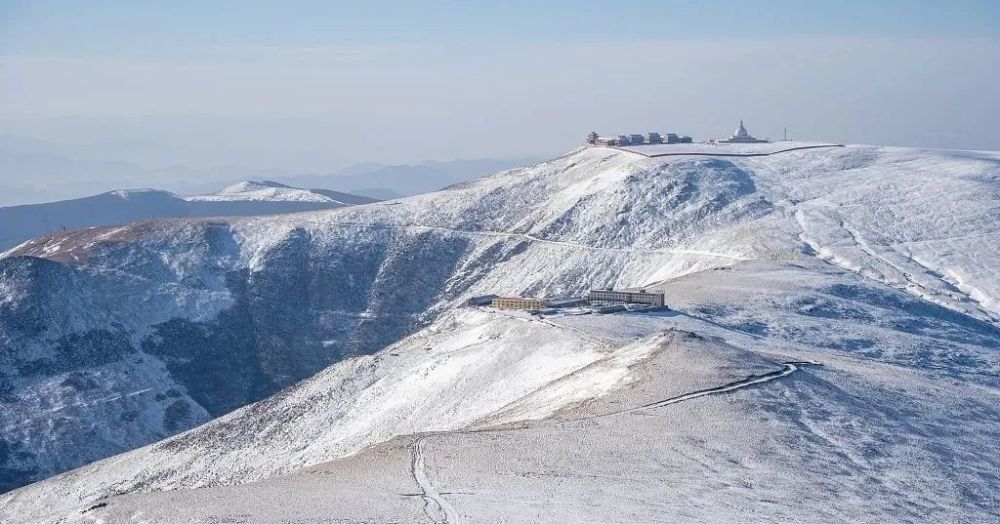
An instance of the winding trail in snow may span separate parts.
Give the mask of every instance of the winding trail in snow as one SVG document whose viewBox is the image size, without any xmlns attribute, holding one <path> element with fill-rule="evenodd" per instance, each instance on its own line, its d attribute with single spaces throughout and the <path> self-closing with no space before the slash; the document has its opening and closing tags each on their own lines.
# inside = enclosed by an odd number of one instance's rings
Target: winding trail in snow
<svg viewBox="0 0 1000 524">
<path fill-rule="evenodd" d="M 748 261 L 748 258 L 730 254 L 704 250 L 681 248 L 619 248 L 594 246 L 566 241 L 553 240 L 541 238 L 527 233 L 510 232 L 490 230 L 471 230 L 414 224 L 373 223 L 346 221 L 336 221 L 335 224 L 378 228 L 385 229 L 437 231 L 472 236 L 509 238 L 550 245 L 594 251 L 627 254 L 666 254 L 720 258 L 737 261 Z"/>
<path fill-rule="evenodd" d="M 411 446 L 413 458 L 411 465 L 412 476 L 422 490 L 422 497 L 424 501 L 424 512 L 433 522 L 445 524 L 457 524 L 460 520 L 456 510 L 441 494 L 433 485 L 429 478 L 425 459 L 424 444 L 426 436 L 418 436 Z M 444 518 L 438 519 L 435 514 L 440 514 Z M 432 506 L 436 507 L 438 511 L 431 511 Z"/>
<path fill-rule="evenodd" d="M 725 393 L 780 379 L 786 377 L 799 370 L 801 365 L 819 365 L 814 362 L 785 362 L 781 370 L 779 370 L 761 375 L 751 376 L 743 380 L 734 382 L 718 387 L 705 389 L 654 402 L 629 410 L 630 411 L 647 408 L 656 408 L 697 398 L 710 395 Z"/>
<path fill-rule="evenodd" d="M 490 233 L 500 234 L 519 237 L 532 242 L 582 249 L 610 252 L 634 253 L 669 254 L 698 256 L 722 258 L 739 261 L 746 261 L 744 257 L 711 251 L 681 248 L 639 249 L 605 248 L 591 246 L 569 242 L 544 239 L 529 234 L 515 233 L 491 232 Z"/>
<path fill-rule="evenodd" d="M 519 425 L 510 427 L 485 428 L 472 430 L 445 431 L 426 433 L 417 437 L 411 445 L 412 458 L 411 467 L 411 474 L 421 490 L 421 496 L 424 500 L 423 512 L 434 522 L 440 524 L 456 524 L 461 521 L 457 510 L 442 495 L 430 480 L 428 468 L 426 462 L 424 445 L 427 436 L 435 435 L 488 433 L 525 430 L 528 426 Z M 636 412 L 645 409 L 653 409 L 711 395 L 723 394 L 784 378 L 798 371 L 805 365 L 822 365 L 817 362 L 804 361 L 784 362 L 781 369 L 760 375 L 751 375 L 745 379 L 672 397 L 617 411 L 586 417 L 565 420 L 557 425 L 562 425 L 580 421 L 589 420 Z"/>
<path fill-rule="evenodd" d="M 744 379 L 728 383 L 720 386 L 699 390 L 633 407 L 611 412 L 567 421 L 568 422 L 579 420 L 589 420 L 636 412 L 645 409 L 654 409 L 706 396 L 726 393 L 781 379 L 799 371 L 803 365 L 821 365 L 817 362 L 799 361 L 783 363 L 782 368 L 778 370 L 760 375 L 752 375 Z"/>
</svg>

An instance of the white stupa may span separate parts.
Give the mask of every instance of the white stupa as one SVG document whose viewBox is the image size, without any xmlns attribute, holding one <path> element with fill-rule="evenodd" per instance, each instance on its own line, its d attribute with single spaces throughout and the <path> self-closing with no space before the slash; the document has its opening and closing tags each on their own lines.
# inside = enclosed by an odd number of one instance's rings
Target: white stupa
<svg viewBox="0 0 1000 524">
<path fill-rule="evenodd" d="M 767 143 L 768 141 L 764 139 L 758 139 L 749 134 L 749 133 L 744 126 L 743 121 L 741 120 L 738 128 L 734 132 L 732 138 L 717 141 L 721 143 Z"/>
</svg>

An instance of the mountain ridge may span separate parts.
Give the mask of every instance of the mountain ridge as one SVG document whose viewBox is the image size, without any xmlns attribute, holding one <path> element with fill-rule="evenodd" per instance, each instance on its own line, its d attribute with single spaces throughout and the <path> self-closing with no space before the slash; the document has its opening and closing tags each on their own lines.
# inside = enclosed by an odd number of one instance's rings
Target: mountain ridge
<svg viewBox="0 0 1000 524">
<path fill-rule="evenodd" d="M 250 181 L 230 186 L 218 192 L 204 195 L 182 196 L 168 191 L 155 189 L 127 189 L 109 191 L 94 196 L 40 204 L 0 207 L 0 222 L 12 225 L 0 234 L 0 252 L 37 236 L 54 231 L 86 227 L 122 225 L 139 220 L 199 216 L 228 216 L 276 214 L 327 209 L 348 205 L 372 203 L 375 199 L 326 190 L 307 190 L 281 184 L 269 186 Z"/>
<path fill-rule="evenodd" d="M 15 492 L 5 501 L 29 509 L 32 493 L 58 494 L 73 505 L 112 493 L 86 486 L 89 474 L 129 492 L 262 480 L 336 458 L 408 433 L 456 429 L 511 409 L 504 422 L 550 417 L 581 402 L 606 396 L 635 381 L 636 362 L 618 358 L 671 329 L 697 333 L 755 352 L 764 341 L 783 346 L 784 358 L 826 359 L 839 370 L 854 358 L 925 372 L 940 368 L 991 389 L 988 375 L 997 369 L 994 244 L 984 240 L 998 234 L 987 226 L 999 205 L 991 194 L 1000 160 L 909 149 L 849 146 L 745 159 L 645 158 L 602 148 L 582 149 L 543 163 L 396 202 L 278 217 L 180 220 L 51 235 L 10 251 L 0 261 L 5 289 L 32 288 L 40 279 L 17 274 L 33 257 L 47 259 L 97 297 L 119 285 L 141 298 L 109 307 L 108 318 L 121 318 L 128 357 L 111 365 L 166 370 L 155 387 L 176 390 L 181 395 L 144 408 L 152 420 L 180 399 L 190 404 L 185 429 L 200 424 L 198 407 L 220 418 L 187 434 Z M 522 317 L 457 309 L 466 297 L 493 292 L 551 297 L 577 296 L 592 287 L 663 286 L 679 314 L 563 317 L 538 324 Z M 37 368 L 37 356 L 60 354 L 37 330 L 54 330 L 53 325 L 24 326 L 21 312 L 54 288 L 10 293 L 0 312 L 0 329 L 8 349 L 28 341 L 36 347 L 13 363 L 11 350 L 0 369 Z M 363 408 L 392 397 L 363 377 L 377 377 L 453 407 L 444 410 L 398 401 L 382 420 Z M 234 368 L 265 389 L 221 395 L 230 403 L 213 407 L 195 386 L 212 383 Z M 499 376 L 523 381 L 528 390 L 499 391 L 473 407 L 446 395 L 448 388 L 492 384 Z M 188 366 L 219 359 L 212 346 L 255 357 L 226 363 L 217 375 L 192 374 Z M 66 376 L 58 370 L 29 384 L 17 370 L 18 390 L 42 394 Z M 144 388 L 139 384 L 97 386 L 126 395 Z M 356 421 L 352 431 L 324 430 L 342 423 L 334 415 Z M 107 329 L 108 319 L 81 319 L 87 329 Z M 553 340 L 558 347 L 534 350 L 526 340 Z M 304 410 L 317 415 L 296 425 L 286 417 Z M 128 477 L 135 464 L 147 464 L 154 473 Z M 408 377 L 425 375 L 439 369 L 439 379 L 413 383 Z M 246 457 L 275 445 L 271 459 Z M 561 352 L 572 369 L 556 365 L 550 355 Z M 768 287 L 784 291 L 766 300 L 757 298 Z M 792 288 L 776 274 L 807 283 Z M 477 381 L 463 382 L 461 370 L 476 374 Z M 14 462 L 6 471 L 20 471 L 30 462 Z M 955 206 L 956 194 L 976 205 Z M 325 401 L 341 406 L 324 415 Z M 259 442 L 270 431 L 283 437 Z M 204 468 L 207 452 L 216 469 Z M 587 376 L 588 365 L 605 371 Z M 845 336 L 829 336 L 844 324 Z M 15 403 L 5 408 L 29 413 Z M 946 235 L 958 225 L 961 236 Z M 915 402 L 927 401 L 913 389 Z"/>
</svg>

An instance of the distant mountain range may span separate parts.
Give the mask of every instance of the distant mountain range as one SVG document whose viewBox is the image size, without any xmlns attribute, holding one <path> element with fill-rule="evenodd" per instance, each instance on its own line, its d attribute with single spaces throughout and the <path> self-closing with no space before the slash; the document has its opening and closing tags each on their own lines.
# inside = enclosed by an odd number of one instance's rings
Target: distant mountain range
<svg viewBox="0 0 1000 524">
<path fill-rule="evenodd" d="M 284 177 L 277 177 L 280 181 L 298 186 L 336 188 L 340 190 L 384 200 L 434 191 L 456 183 L 467 181 L 502 171 L 533 164 L 541 159 L 527 157 L 522 158 L 455 160 L 444 162 L 429 161 L 411 165 L 387 165 L 375 163 L 358 164 L 327 175 L 308 175 Z"/>
<path fill-rule="evenodd" d="M 224 185 L 234 184 L 241 180 L 272 180 L 294 186 L 328 189 L 381 199 L 387 199 L 433 191 L 458 182 L 474 179 L 500 171 L 532 164 L 541 159 L 533 157 L 439 161 L 430 161 L 409 165 L 388 165 L 376 163 L 363 163 L 325 173 L 305 173 L 279 168 L 250 168 L 241 166 L 225 165 L 208 168 L 185 165 L 183 155 L 173 164 L 167 164 L 161 155 L 155 155 L 155 144 L 136 143 L 128 145 L 141 151 L 149 150 L 145 164 L 124 155 L 130 150 L 126 147 L 89 147 L 73 144 L 58 144 L 12 136 L 0 136 L 0 207 L 75 198 L 102 191 L 130 187 L 156 187 L 180 194 L 193 194 L 213 191 Z"/>
<path fill-rule="evenodd" d="M 167 191 L 154 189 L 116 190 L 88 197 L 41 204 L 24 205 L 0 208 L 0 251 L 13 247 L 27 240 L 49 232 L 99 226 L 122 225 L 141 220 L 182 217 L 265 215 L 326 209 L 376 202 L 372 198 L 323 189 L 304 189 L 273 182 L 247 182 L 235 184 L 215 193 L 193 196 L 182 196 Z"/>
</svg>

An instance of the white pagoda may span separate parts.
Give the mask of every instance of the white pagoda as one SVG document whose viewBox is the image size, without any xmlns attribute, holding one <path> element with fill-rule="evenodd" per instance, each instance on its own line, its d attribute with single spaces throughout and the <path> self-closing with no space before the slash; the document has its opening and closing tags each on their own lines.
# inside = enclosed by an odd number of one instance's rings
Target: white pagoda
<svg viewBox="0 0 1000 524">
<path fill-rule="evenodd" d="M 749 134 L 744 125 L 741 119 L 739 126 L 731 138 L 717 141 L 720 143 L 767 143 L 769 140 L 756 138 Z"/>
</svg>

